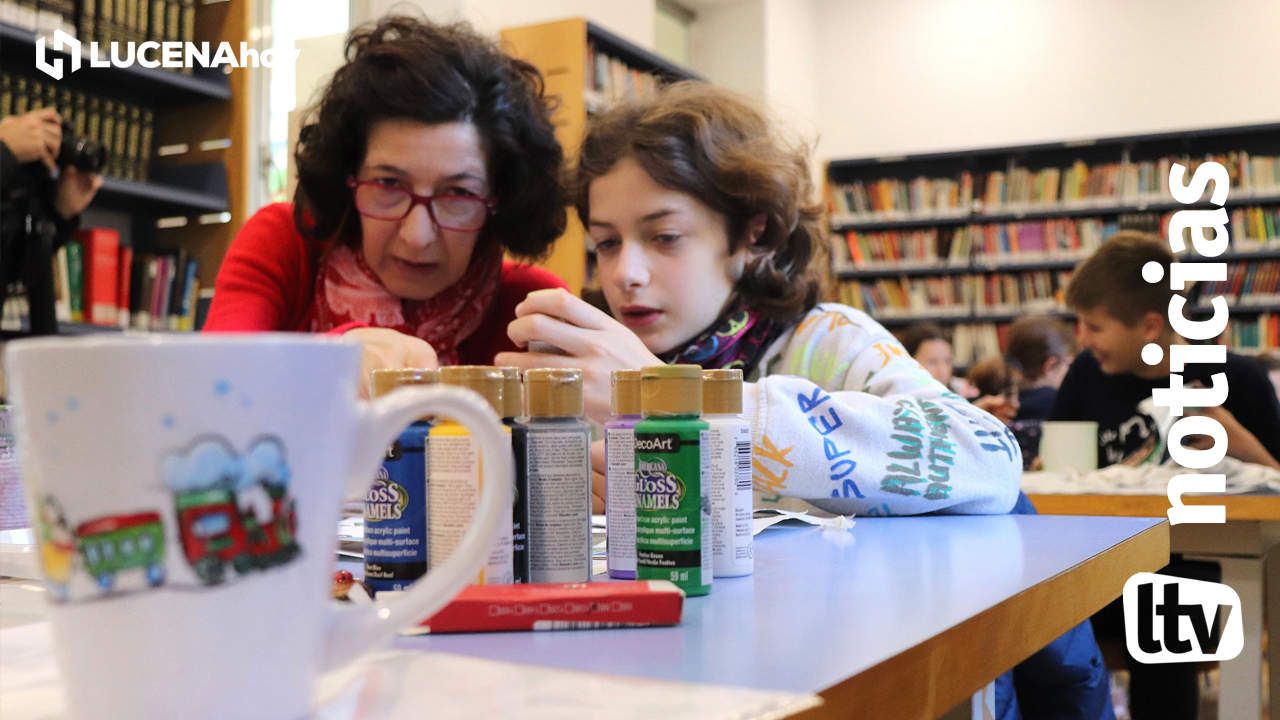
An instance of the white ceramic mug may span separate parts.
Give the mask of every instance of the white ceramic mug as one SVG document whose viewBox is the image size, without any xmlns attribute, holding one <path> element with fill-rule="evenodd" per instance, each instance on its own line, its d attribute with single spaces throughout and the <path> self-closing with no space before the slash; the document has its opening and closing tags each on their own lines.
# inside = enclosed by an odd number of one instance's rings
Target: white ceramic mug
<svg viewBox="0 0 1280 720">
<path fill-rule="evenodd" d="M 49 593 L 55 650 L 74 717 L 155 718 L 301 718 L 309 713 L 315 680 L 438 610 L 475 576 L 503 522 L 510 523 L 511 482 L 485 481 L 475 519 L 453 555 L 410 590 L 390 603 L 342 607 L 330 599 L 342 498 L 362 497 L 388 445 L 408 423 L 428 413 L 452 417 L 467 425 L 481 446 L 487 478 L 512 478 L 512 457 L 498 418 L 475 393 L 452 387 L 405 388 L 369 403 L 356 398 L 361 347 L 338 339 L 290 334 L 128 336 L 34 339 L 10 343 L 5 354 L 29 506 Z"/>
<path fill-rule="evenodd" d="M 1064 471 L 1070 469 L 1085 471 L 1095 470 L 1098 466 L 1097 446 L 1098 438 L 1098 426 L 1096 422 L 1088 421 L 1045 421 L 1042 426 L 1042 434 L 1039 447 L 1039 455 L 1044 471 Z"/>
</svg>

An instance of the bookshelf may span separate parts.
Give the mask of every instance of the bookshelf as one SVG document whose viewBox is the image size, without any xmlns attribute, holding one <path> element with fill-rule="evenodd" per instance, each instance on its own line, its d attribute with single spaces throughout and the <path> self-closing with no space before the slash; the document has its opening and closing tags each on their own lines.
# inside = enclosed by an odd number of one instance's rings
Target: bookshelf
<svg viewBox="0 0 1280 720">
<path fill-rule="evenodd" d="M 567 159 L 572 162 L 584 133 L 589 116 L 620 99 L 641 96 L 664 83 L 686 79 L 700 79 L 697 75 L 583 18 L 562 20 L 501 30 L 500 39 L 505 50 L 535 65 L 543 74 L 548 94 L 559 100 L 553 118 L 558 140 L 565 149 Z M 586 244 L 584 228 L 571 210 L 566 233 L 556 241 L 549 255 L 541 264 L 561 277 L 576 294 L 592 286 L 592 261 Z"/>
<path fill-rule="evenodd" d="M 127 128 L 121 136 L 106 132 L 106 119 L 100 120 L 102 134 L 126 138 L 125 144 L 99 137 L 114 152 L 123 145 L 141 147 L 129 162 L 109 160 L 102 187 L 82 217 L 82 226 L 110 227 L 118 232 L 121 251 L 128 248 L 133 261 L 115 271 L 130 275 L 124 286 L 132 297 L 121 306 L 133 305 L 132 330 L 187 330 L 188 324 L 167 319 L 169 313 L 195 314 L 180 301 L 213 284 L 220 262 L 237 229 L 248 217 L 250 69 L 237 69 L 228 74 L 216 69 L 169 70 L 142 66 L 95 68 L 86 64 L 57 82 L 35 69 L 36 33 L 31 29 L 0 22 L 0 53 L 6 75 L 44 84 L 58 94 L 59 111 L 74 118 L 79 135 L 94 136 L 80 119 L 87 114 L 79 103 L 102 101 L 104 119 L 107 100 L 117 104 L 119 123 Z M 39 8 L 61 14 L 61 25 L 84 43 L 94 40 L 140 41 L 151 39 L 239 43 L 250 38 L 251 4 L 224 0 L 117 0 L 113 5 L 83 0 L 64 0 L 59 3 L 43 2 Z M 151 259 L 171 258 L 169 308 L 156 301 L 157 314 L 139 324 L 138 306 L 156 298 L 140 298 Z M 58 331 L 67 334 L 120 330 L 119 326 L 66 321 L 63 314 Z M 136 141 L 127 134 L 134 128 L 127 113 L 135 109 L 152 120 Z M 46 48 L 53 57 L 69 55 Z M 5 335 L 21 335 L 25 330 L 10 330 Z M 75 105 L 67 112 L 68 96 Z M 0 113 L 18 110 L 5 106 Z"/>
<path fill-rule="evenodd" d="M 966 337 L 957 346 L 957 363 L 970 364 L 985 354 L 998 352 L 1003 325 L 1024 314 L 1041 311 L 1066 319 L 1073 317 L 1062 305 L 1062 293 L 1075 266 L 1118 229 L 1143 229 L 1167 236 L 1168 219 L 1176 209 L 1215 207 L 1206 202 L 1187 207 L 1173 201 L 1166 183 L 1171 162 L 1193 165 L 1209 158 L 1228 166 L 1232 185 L 1227 204 L 1232 242 L 1231 251 L 1216 259 L 1230 263 L 1228 282 L 1200 288 L 1200 295 L 1225 294 L 1233 310 L 1229 342 L 1253 352 L 1280 344 L 1280 123 L 1263 124 L 945 152 L 831 161 L 826 168 L 826 190 L 833 244 L 833 273 L 840 301 L 865 309 L 890 328 L 925 320 L 951 326 Z"/>
</svg>

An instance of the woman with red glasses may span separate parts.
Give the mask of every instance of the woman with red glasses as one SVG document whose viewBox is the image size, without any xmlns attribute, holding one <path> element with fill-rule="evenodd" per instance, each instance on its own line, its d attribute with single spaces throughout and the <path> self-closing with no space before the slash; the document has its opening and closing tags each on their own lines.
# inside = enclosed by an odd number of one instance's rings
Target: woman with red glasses
<svg viewBox="0 0 1280 720">
<path fill-rule="evenodd" d="M 389 17 L 353 32 L 346 45 L 347 63 L 335 72 L 297 146 L 298 185 L 294 202 L 268 205 L 247 221 L 223 258 L 205 331 L 272 330 L 341 333 L 365 345 L 361 390 L 367 390 L 368 371 L 383 367 L 490 364 L 497 352 L 516 349 L 505 331 L 517 304 L 532 290 L 564 286 L 558 278 L 544 270 L 503 260 L 503 254 L 532 259 L 544 253 L 565 228 L 567 197 L 559 175 L 564 154 L 555 138 L 540 73 L 530 65 L 507 55 L 465 25 L 440 26 L 406 17 Z"/>
</svg>

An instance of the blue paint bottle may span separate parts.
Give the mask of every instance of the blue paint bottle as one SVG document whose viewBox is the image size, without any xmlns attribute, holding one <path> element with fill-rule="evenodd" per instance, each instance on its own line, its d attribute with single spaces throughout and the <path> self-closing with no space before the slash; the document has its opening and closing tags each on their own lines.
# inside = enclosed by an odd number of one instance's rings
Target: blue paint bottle
<svg viewBox="0 0 1280 720">
<path fill-rule="evenodd" d="M 427 568 L 427 488 L 426 439 L 433 422 L 428 418 L 422 418 L 407 427 L 387 449 L 383 463 L 366 495 L 364 506 L 364 579 L 372 592 L 405 589 L 425 573 Z M 407 368 L 374 371 L 371 378 L 374 397 L 384 395 L 402 386 L 434 384 L 438 378 L 436 370 Z"/>
</svg>

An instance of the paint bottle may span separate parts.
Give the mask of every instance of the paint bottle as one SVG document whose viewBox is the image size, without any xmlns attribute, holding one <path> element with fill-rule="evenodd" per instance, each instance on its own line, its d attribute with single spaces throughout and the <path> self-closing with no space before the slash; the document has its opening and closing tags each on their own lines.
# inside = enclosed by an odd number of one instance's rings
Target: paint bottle
<svg viewBox="0 0 1280 720">
<path fill-rule="evenodd" d="M 572 583 L 589 581 L 591 576 L 591 474 L 590 459 L 591 429 L 584 419 L 583 375 L 580 369 L 543 368 L 526 370 L 525 375 L 527 421 L 526 464 L 529 511 L 528 551 L 531 583 Z"/>
<path fill-rule="evenodd" d="M 431 418 L 420 418 L 403 431 L 387 449 L 384 460 L 372 485 L 366 493 L 364 505 L 364 576 L 366 585 L 374 592 L 405 589 L 426 572 L 428 557 L 426 443 L 432 423 Z M 404 386 L 433 384 L 439 379 L 435 369 L 376 369 L 371 375 L 372 395 L 377 398 Z"/>
<path fill-rule="evenodd" d="M 606 488 L 605 494 L 607 559 L 609 577 L 620 579 L 634 579 L 636 575 L 635 543 L 636 539 L 635 470 L 635 426 L 641 419 L 640 394 L 641 370 L 618 370 L 611 373 L 611 416 L 605 426 Z"/>
<path fill-rule="evenodd" d="M 668 365 L 643 368 L 641 376 L 641 406 L 643 418 L 635 427 L 636 525 L 637 578 L 641 580 L 670 580 L 692 597 L 710 593 L 712 581 L 711 518 L 710 499 L 705 481 L 707 474 L 708 424 L 699 418 L 702 408 L 701 368 L 695 365 Z"/>
<path fill-rule="evenodd" d="M 527 429 L 523 421 L 523 385 L 519 368 L 511 367 L 501 367 L 504 378 L 502 423 L 511 431 L 512 444 L 516 474 L 513 492 L 513 516 L 512 529 L 513 551 L 513 575 L 515 583 L 529 583 L 529 561 L 527 547 L 528 509 L 528 483 L 525 464 Z"/>
<path fill-rule="evenodd" d="M 712 525 L 711 535 L 714 578 L 750 575 L 753 571 L 752 447 L 750 426 L 742 416 L 743 404 L 743 378 L 741 369 L 702 370 L 703 390 L 703 418 L 708 424 L 708 491 L 711 497 Z"/>
<path fill-rule="evenodd" d="M 435 567 L 447 560 L 471 523 L 477 505 L 483 474 L 479 449 L 466 427 L 449 418 L 439 418 L 430 430 L 428 444 L 428 505 L 429 567 Z M 464 387 L 480 394 L 500 417 L 504 411 L 503 395 L 504 379 L 501 369 L 490 366 L 449 366 L 440 369 L 439 380 L 442 384 Z M 477 578 L 477 584 L 504 584 L 514 582 L 511 525 L 503 524 L 499 536 Z"/>
</svg>

